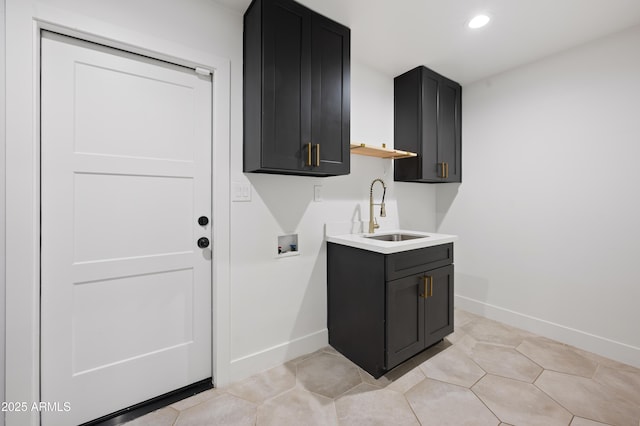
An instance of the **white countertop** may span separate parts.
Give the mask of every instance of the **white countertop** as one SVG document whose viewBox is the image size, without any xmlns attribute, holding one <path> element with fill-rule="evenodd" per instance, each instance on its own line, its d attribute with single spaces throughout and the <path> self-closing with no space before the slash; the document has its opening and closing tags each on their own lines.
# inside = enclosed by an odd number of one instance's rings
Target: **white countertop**
<svg viewBox="0 0 640 426">
<path fill-rule="evenodd" d="M 366 233 L 362 234 L 347 234 L 331 236 L 327 236 L 327 241 L 348 246 L 384 254 L 389 254 L 422 248 L 454 242 L 459 238 L 455 235 L 441 234 L 406 230 L 385 230 L 370 234 Z M 399 233 L 424 236 L 426 238 L 420 238 L 403 241 L 382 241 L 364 237 L 374 235 L 396 234 Z"/>
</svg>

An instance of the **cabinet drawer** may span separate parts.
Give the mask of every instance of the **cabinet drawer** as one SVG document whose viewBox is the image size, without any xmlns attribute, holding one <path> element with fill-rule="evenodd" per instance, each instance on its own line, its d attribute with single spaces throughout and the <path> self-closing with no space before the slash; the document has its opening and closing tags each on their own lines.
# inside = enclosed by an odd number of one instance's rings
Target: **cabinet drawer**
<svg viewBox="0 0 640 426">
<path fill-rule="evenodd" d="M 453 263 L 453 243 L 439 245 L 398 253 L 391 254 L 386 256 L 385 273 L 385 277 L 387 281 L 393 280 L 447 265 Z"/>
</svg>

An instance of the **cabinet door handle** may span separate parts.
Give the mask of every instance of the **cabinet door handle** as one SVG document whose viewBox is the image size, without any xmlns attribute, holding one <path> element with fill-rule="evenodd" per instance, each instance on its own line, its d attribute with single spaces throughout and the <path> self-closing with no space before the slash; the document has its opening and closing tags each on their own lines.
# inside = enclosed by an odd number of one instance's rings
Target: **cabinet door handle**
<svg viewBox="0 0 640 426">
<path fill-rule="evenodd" d="M 445 162 L 444 165 L 445 163 L 445 178 L 448 178 L 449 176 L 449 168 L 448 163 Z"/>
<path fill-rule="evenodd" d="M 320 144 L 316 144 L 316 167 L 320 167 Z"/>
<path fill-rule="evenodd" d="M 422 277 L 422 281 L 424 292 L 419 295 L 420 297 L 425 299 L 428 298 L 428 277 Z"/>
<path fill-rule="evenodd" d="M 426 283 L 428 280 L 429 284 L 429 291 L 427 296 L 430 297 L 434 296 L 433 295 L 433 277 L 431 276 L 427 276 L 425 280 L 425 293 L 426 291 Z"/>
<path fill-rule="evenodd" d="M 445 162 L 442 162 L 438 164 L 440 164 L 441 172 L 439 177 L 444 178 L 445 178 Z"/>
<path fill-rule="evenodd" d="M 312 144 L 309 142 L 307 145 L 307 158 L 306 165 L 308 166 L 312 166 Z"/>
</svg>

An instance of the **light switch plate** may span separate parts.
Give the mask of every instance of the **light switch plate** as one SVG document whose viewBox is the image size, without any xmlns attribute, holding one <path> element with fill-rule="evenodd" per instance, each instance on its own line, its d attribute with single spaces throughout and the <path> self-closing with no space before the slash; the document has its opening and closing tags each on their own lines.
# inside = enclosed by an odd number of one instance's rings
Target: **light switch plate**
<svg viewBox="0 0 640 426">
<path fill-rule="evenodd" d="M 232 191 L 231 197 L 233 202 L 246 202 L 251 201 L 251 186 L 249 183 L 233 182 L 232 185 Z"/>
</svg>

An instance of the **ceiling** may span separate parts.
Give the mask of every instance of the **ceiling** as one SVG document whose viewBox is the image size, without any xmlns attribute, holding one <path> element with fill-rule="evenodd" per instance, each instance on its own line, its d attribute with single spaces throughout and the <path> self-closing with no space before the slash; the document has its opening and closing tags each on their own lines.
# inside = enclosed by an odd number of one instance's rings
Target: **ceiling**
<svg viewBox="0 0 640 426">
<path fill-rule="evenodd" d="M 640 0 L 297 0 L 302 4 L 351 28 L 352 57 L 391 76 L 395 76 L 418 65 L 424 65 L 464 85 L 572 47 L 640 24 Z M 491 23 L 482 29 L 472 30 L 465 25 L 478 12 L 491 16 Z M 213 0 L 241 13 L 248 7 L 250 0 Z"/>
</svg>

